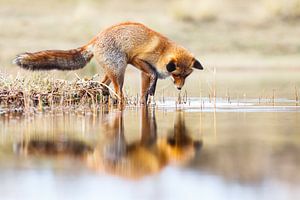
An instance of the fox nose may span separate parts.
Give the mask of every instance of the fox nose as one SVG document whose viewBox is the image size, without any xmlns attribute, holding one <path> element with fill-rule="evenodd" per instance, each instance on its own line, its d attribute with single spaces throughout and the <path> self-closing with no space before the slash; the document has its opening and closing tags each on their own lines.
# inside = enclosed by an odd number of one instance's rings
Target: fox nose
<svg viewBox="0 0 300 200">
<path fill-rule="evenodd" d="M 179 90 L 183 89 L 181 87 L 177 87 L 178 91 Z"/>
</svg>

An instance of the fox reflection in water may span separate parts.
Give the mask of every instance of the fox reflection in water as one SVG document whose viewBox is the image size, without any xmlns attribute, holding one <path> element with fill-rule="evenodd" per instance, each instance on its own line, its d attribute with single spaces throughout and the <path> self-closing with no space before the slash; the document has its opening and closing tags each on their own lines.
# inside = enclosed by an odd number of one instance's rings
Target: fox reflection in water
<svg viewBox="0 0 300 200">
<path fill-rule="evenodd" d="M 105 141 L 99 143 L 94 146 L 88 145 L 83 142 L 71 140 L 57 140 L 53 139 L 45 140 L 41 140 L 35 139 L 24 142 L 18 144 L 18 152 L 23 155 L 50 156 L 74 156 L 84 161 L 89 168 L 97 171 L 130 178 L 139 178 L 144 176 L 153 174 L 158 172 L 166 166 L 170 164 L 182 165 L 193 159 L 202 146 L 202 141 L 195 141 L 190 136 L 185 125 L 184 112 L 177 112 L 176 117 L 173 129 L 169 130 L 167 137 L 163 137 L 157 134 L 157 128 L 154 110 L 149 110 L 144 107 L 141 111 L 141 139 L 132 143 L 128 143 L 125 138 L 123 116 L 123 112 L 117 112 L 115 113 L 111 124 L 105 125 Z"/>
</svg>

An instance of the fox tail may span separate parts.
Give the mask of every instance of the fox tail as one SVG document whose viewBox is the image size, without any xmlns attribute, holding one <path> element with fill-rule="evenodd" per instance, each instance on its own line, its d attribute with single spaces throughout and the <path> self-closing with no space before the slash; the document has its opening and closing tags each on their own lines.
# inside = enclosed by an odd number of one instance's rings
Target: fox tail
<svg viewBox="0 0 300 200">
<path fill-rule="evenodd" d="M 85 46 L 74 49 L 68 50 L 49 50 L 41 51 L 33 53 L 25 53 L 17 55 L 13 62 L 15 64 L 23 68 L 31 70 L 51 70 L 55 69 L 60 70 L 74 70 L 82 68 L 90 61 L 93 56 L 92 46 L 90 44 Z"/>
</svg>

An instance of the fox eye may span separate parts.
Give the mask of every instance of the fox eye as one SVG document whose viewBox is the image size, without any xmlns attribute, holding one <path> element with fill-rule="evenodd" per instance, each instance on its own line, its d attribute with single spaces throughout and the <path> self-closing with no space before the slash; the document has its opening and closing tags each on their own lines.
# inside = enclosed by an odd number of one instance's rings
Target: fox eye
<svg viewBox="0 0 300 200">
<path fill-rule="evenodd" d="M 167 64 L 166 68 L 168 72 L 173 72 L 176 68 L 176 66 L 174 62 L 172 61 L 171 61 Z"/>
</svg>

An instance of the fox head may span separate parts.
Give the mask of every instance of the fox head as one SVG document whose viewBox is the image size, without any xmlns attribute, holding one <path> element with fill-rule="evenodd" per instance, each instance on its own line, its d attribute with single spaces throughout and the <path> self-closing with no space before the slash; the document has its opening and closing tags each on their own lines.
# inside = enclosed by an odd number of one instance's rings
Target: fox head
<svg viewBox="0 0 300 200">
<path fill-rule="evenodd" d="M 170 73 L 174 83 L 178 90 L 181 90 L 185 82 L 185 80 L 193 71 L 193 69 L 196 69 L 203 70 L 203 67 L 198 60 L 187 51 L 188 50 L 182 49 L 178 49 L 175 53 L 171 58 L 167 64 L 166 67 L 167 71 Z"/>
</svg>

